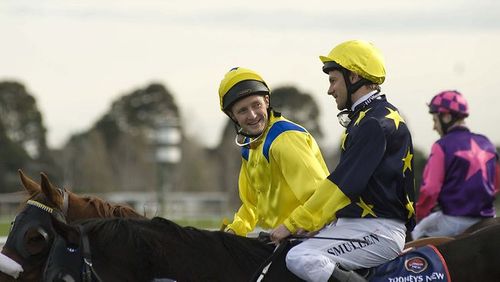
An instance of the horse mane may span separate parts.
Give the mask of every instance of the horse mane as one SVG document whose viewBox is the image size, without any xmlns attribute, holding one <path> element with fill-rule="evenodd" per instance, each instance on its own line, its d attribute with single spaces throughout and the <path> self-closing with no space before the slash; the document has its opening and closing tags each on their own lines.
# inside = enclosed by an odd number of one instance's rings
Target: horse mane
<svg viewBox="0 0 500 282">
<path fill-rule="evenodd" d="M 112 204 L 99 198 L 91 196 L 77 196 L 76 194 L 68 192 L 72 196 L 79 198 L 79 205 L 81 205 L 82 209 L 92 209 L 96 211 L 98 217 L 106 218 L 113 217 L 144 217 L 138 213 L 130 207 L 124 205 L 118 204 Z"/>
<path fill-rule="evenodd" d="M 219 231 L 211 231 L 199 229 L 192 227 L 183 227 L 170 220 L 156 217 L 152 219 L 114 218 L 85 220 L 81 223 L 88 232 L 91 245 L 96 245 L 95 251 L 100 252 L 96 257 L 103 257 L 102 261 L 108 268 L 125 269 L 135 269 L 134 274 L 138 277 L 148 277 L 153 273 L 169 274 L 171 278 L 183 281 L 201 273 L 217 272 L 213 265 L 218 265 L 222 268 L 229 264 L 226 274 L 231 278 L 231 270 L 235 273 L 242 273 L 250 277 L 266 258 L 270 256 L 274 248 L 260 242 L 256 239 L 247 238 Z M 104 259 L 110 254 L 115 255 L 118 259 L 108 260 Z M 124 249 L 135 255 L 116 255 L 122 253 Z"/>
<path fill-rule="evenodd" d="M 162 234 L 175 232 L 176 236 L 181 239 L 196 244 L 200 247 L 205 246 L 209 241 L 217 242 L 221 242 L 223 247 L 233 256 L 238 256 L 244 253 L 248 255 L 247 259 L 258 258 L 266 258 L 271 254 L 275 247 L 263 243 L 254 238 L 250 238 L 239 236 L 225 232 L 219 231 L 210 231 L 189 226 L 183 227 L 167 219 L 159 217 L 155 217 L 151 221 L 163 230 Z"/>
<path fill-rule="evenodd" d="M 257 239 L 242 237 L 225 232 L 204 230 L 189 226 L 183 227 L 172 221 L 161 217 L 156 217 L 150 220 L 144 219 L 122 218 L 108 218 L 90 219 L 82 221 L 83 226 L 92 232 L 98 232 L 100 240 L 107 242 L 117 241 L 116 234 L 119 234 L 123 244 L 129 246 L 136 245 L 139 243 L 143 243 L 150 247 L 148 251 L 154 252 L 165 247 L 162 242 L 165 238 L 174 239 L 178 242 L 188 242 L 192 246 L 204 246 L 210 241 L 220 241 L 229 252 L 241 254 L 241 250 L 251 254 L 261 250 L 265 250 L 266 255 L 270 255 L 274 248 L 258 241 Z"/>
</svg>

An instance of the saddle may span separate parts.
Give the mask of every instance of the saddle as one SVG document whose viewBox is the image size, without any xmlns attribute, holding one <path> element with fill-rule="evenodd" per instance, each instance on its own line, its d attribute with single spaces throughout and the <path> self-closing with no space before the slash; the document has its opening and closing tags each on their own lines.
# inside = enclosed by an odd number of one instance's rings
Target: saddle
<svg viewBox="0 0 500 282">
<path fill-rule="evenodd" d="M 411 241 L 405 244 L 403 251 L 403 253 L 412 250 L 416 248 L 421 247 L 428 245 L 439 245 L 450 241 L 455 239 L 452 237 L 425 237 L 427 238 L 416 239 L 418 240 Z"/>
<path fill-rule="evenodd" d="M 444 282 L 451 281 L 447 265 L 439 251 L 432 245 L 428 245 L 431 242 L 438 244 L 452 240 L 454 238 L 446 237 L 431 237 L 414 241 L 407 245 L 405 251 L 398 257 L 377 267 L 366 269 L 354 270 L 369 281 L 379 282 L 394 281 L 440 281 Z M 282 243 L 271 256 L 259 269 L 254 275 L 251 281 L 275 281 L 278 277 L 280 281 L 303 281 L 289 271 L 286 267 L 285 257 L 289 249 L 301 242 L 300 240 L 289 240 Z M 284 276 L 287 279 L 283 280 Z"/>
</svg>

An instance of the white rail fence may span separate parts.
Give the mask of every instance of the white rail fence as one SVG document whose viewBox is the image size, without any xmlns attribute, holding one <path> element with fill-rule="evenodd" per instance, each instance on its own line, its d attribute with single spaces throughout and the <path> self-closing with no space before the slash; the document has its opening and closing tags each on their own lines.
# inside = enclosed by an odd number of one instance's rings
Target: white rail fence
<svg viewBox="0 0 500 282">
<path fill-rule="evenodd" d="M 121 192 L 101 193 L 92 195 L 114 203 L 125 203 L 133 207 L 136 211 L 149 217 L 156 216 L 163 216 L 171 219 L 182 218 L 195 218 L 222 217 L 230 213 L 228 206 L 228 194 L 221 192 L 171 192 L 166 195 L 163 202 L 165 205 L 164 209 L 165 214 L 161 215 L 157 214 L 160 210 L 158 196 L 157 192 L 145 191 L 126 191 Z M 27 197 L 21 193 L 9 193 L 7 194 L 0 194 L 0 214 L 2 217 L 11 218 L 18 212 L 19 203 Z"/>
<path fill-rule="evenodd" d="M 207 218 L 216 219 L 221 219 L 228 216 L 231 212 L 228 207 L 228 194 L 220 192 L 171 192 L 166 195 L 163 202 L 165 205 L 164 209 L 165 213 L 163 216 L 173 220 L 178 219 L 203 219 Z M 91 194 L 111 202 L 118 203 L 125 203 L 133 207 L 136 211 L 149 217 L 158 216 L 160 210 L 158 198 L 156 192 L 144 191 L 132 191 L 128 192 L 117 192 L 97 194 Z M 5 221 L 11 221 L 19 210 L 19 203 L 27 198 L 25 194 L 16 192 L 12 193 L 0 194 L 0 220 Z M 5 242 L 7 237 L 0 237 L 0 248 Z"/>
</svg>

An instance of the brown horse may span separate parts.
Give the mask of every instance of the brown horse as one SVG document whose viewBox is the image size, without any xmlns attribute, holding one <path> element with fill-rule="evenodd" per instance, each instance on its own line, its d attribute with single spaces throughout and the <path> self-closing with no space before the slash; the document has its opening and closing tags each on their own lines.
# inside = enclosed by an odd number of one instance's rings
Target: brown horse
<svg viewBox="0 0 500 282">
<path fill-rule="evenodd" d="M 39 281 L 41 276 L 42 272 L 54 234 L 50 227 L 42 228 L 41 223 L 50 219 L 50 214 L 58 214 L 68 222 L 73 222 L 82 219 L 112 217 L 125 217 L 142 218 L 142 216 L 129 207 L 121 205 L 113 205 L 95 197 L 82 197 L 66 190 L 55 187 L 44 173 L 41 173 L 41 183 L 39 184 L 32 180 L 19 169 L 19 175 L 24 188 L 29 193 L 29 198 L 24 204 L 23 208 L 14 221 L 9 235 L 1 253 L 3 257 L 16 262 L 23 270 L 16 279 L 23 281 Z M 0 282 L 9 281 L 16 281 L 12 274 L 0 273 Z M 29 214 L 37 213 L 35 217 L 27 220 Z"/>
</svg>

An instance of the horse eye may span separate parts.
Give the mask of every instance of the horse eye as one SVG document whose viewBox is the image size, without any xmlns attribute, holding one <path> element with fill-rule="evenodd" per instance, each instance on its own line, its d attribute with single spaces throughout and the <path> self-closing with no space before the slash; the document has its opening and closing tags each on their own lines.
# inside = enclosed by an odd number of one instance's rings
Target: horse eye
<svg viewBox="0 0 500 282">
<path fill-rule="evenodd" d="M 36 231 L 36 236 L 32 238 L 29 239 L 32 241 L 49 241 L 49 236 L 48 234 L 43 228 L 39 227 Z"/>
<path fill-rule="evenodd" d="M 46 239 L 42 234 L 38 233 L 36 233 L 35 236 L 29 237 L 28 239 L 28 243 L 35 243 L 47 241 L 44 239 Z"/>
<path fill-rule="evenodd" d="M 48 242 L 49 240 L 49 236 L 48 234 L 43 228 L 39 227 L 38 228 L 29 230 L 28 231 L 25 235 L 25 239 L 27 243 L 33 243 L 44 242 Z"/>
<path fill-rule="evenodd" d="M 30 255 L 36 255 L 46 251 L 50 243 L 49 241 L 50 239 L 48 234 L 43 228 L 40 227 L 36 228 L 32 228 L 27 231 L 24 237 L 24 242 L 26 250 Z"/>
</svg>

